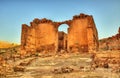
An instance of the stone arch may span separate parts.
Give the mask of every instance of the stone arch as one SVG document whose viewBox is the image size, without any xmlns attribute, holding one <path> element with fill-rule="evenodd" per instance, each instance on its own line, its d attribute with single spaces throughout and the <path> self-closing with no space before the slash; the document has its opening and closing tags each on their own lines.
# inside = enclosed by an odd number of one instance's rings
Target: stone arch
<svg viewBox="0 0 120 78">
<path fill-rule="evenodd" d="M 57 44 L 58 46 L 57 47 L 57 51 L 65 50 L 68 51 L 68 39 L 69 30 L 71 27 L 72 20 L 66 20 L 68 21 L 59 22 L 55 22 L 55 26 L 57 30 L 58 36 L 57 35 L 58 40 Z M 67 31 L 68 33 L 62 32 L 61 32 L 58 30 L 61 25 L 62 25 L 65 24 L 68 26 Z M 61 35 L 62 38 L 60 38 Z"/>
<path fill-rule="evenodd" d="M 98 48 L 98 35 L 96 27 L 92 16 L 83 14 L 79 14 L 81 15 L 75 15 L 72 20 L 69 20 L 61 22 L 55 22 L 51 20 L 45 18 L 41 19 L 34 19 L 31 23 L 30 21 L 30 26 L 29 26 L 25 24 L 22 25 L 22 29 L 21 42 L 21 50 L 25 50 L 26 52 L 30 52 L 34 51 L 34 52 L 38 50 L 40 51 L 44 49 L 45 50 L 49 50 L 49 52 L 55 52 L 59 49 L 58 46 L 58 35 L 59 31 L 58 30 L 59 26 L 63 24 L 67 24 L 69 26 L 68 31 L 67 37 L 66 39 L 68 44 L 67 45 L 67 51 L 77 52 L 75 51 L 81 52 L 79 51 L 83 52 L 97 50 Z"/>
<path fill-rule="evenodd" d="M 58 28 L 58 51 L 65 50 L 67 51 L 67 40 L 69 40 L 67 39 L 67 35 L 68 35 L 68 29 L 69 29 L 69 26 L 68 25 L 63 23 L 63 24 L 60 24 Z M 60 29 L 61 25 L 62 27 L 66 27 L 66 28 L 62 28 Z M 60 29 L 60 30 L 59 29 Z"/>
<path fill-rule="evenodd" d="M 68 24 L 61 24 L 60 26 L 59 24 L 58 30 L 59 32 L 63 32 L 62 31 L 66 33 L 67 34 L 68 34 L 68 30 L 69 28 Z"/>
</svg>

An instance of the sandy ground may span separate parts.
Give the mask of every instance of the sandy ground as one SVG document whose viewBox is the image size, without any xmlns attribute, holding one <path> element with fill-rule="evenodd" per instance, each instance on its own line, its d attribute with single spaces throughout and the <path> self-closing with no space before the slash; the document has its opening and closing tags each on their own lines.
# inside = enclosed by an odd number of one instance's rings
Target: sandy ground
<svg viewBox="0 0 120 78">
<path fill-rule="evenodd" d="M 78 54 L 80 53 L 76 54 L 75 53 L 73 54 L 65 54 L 49 56 L 42 57 L 38 56 L 36 57 L 34 56 L 22 59 L 19 59 L 14 62 L 9 60 L 9 63 L 13 64 L 15 66 L 21 63 L 21 62 L 28 61 L 32 59 L 32 62 L 30 64 L 23 66 L 25 67 L 25 71 L 23 72 L 14 72 L 6 76 L 5 78 L 120 78 L 120 73 L 112 73 L 110 68 L 107 69 L 103 68 L 98 68 L 94 70 L 92 70 L 91 71 L 90 66 L 92 59 L 91 59 L 89 54 Z M 66 69 L 66 72 L 62 71 L 62 69 Z"/>
</svg>

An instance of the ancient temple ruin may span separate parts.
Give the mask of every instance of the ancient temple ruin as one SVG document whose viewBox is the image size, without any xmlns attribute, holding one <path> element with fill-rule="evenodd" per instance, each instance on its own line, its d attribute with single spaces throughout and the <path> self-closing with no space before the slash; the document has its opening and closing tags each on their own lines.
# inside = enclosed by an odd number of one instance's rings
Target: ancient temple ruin
<svg viewBox="0 0 120 78">
<path fill-rule="evenodd" d="M 30 53 L 46 51 L 53 52 L 57 52 L 61 50 L 65 50 L 69 52 L 89 52 L 98 50 L 98 34 L 94 21 L 93 17 L 90 15 L 81 14 L 79 15 L 75 15 L 72 20 L 69 20 L 61 22 L 54 22 L 51 20 L 45 18 L 41 19 L 35 18 L 31 23 L 30 21 L 30 26 L 29 26 L 25 24 L 22 25 L 21 42 L 21 48 L 22 52 Z M 62 24 L 67 24 L 69 26 L 67 34 L 63 32 L 59 32 L 58 29 L 58 27 Z"/>
</svg>

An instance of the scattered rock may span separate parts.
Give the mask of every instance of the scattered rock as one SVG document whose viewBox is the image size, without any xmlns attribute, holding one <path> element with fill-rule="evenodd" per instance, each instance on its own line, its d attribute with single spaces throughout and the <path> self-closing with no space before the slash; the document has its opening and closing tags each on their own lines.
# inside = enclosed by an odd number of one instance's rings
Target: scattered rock
<svg viewBox="0 0 120 78">
<path fill-rule="evenodd" d="M 30 64 L 30 62 L 26 61 L 21 62 L 19 65 L 22 66 L 26 66 Z"/>
<path fill-rule="evenodd" d="M 24 72 L 25 71 L 25 67 L 21 66 L 16 66 L 12 69 L 14 69 L 14 72 Z"/>
<path fill-rule="evenodd" d="M 62 67 L 58 69 L 54 69 L 53 72 L 53 73 L 57 74 L 68 73 L 74 72 L 72 71 L 75 70 L 69 67 Z"/>
<path fill-rule="evenodd" d="M 54 68 L 53 73 L 58 74 L 62 74 L 62 73 L 61 69 L 55 69 Z"/>
<path fill-rule="evenodd" d="M 69 73 L 73 71 L 73 69 L 69 67 L 62 67 L 61 69 L 63 73 Z"/>
</svg>

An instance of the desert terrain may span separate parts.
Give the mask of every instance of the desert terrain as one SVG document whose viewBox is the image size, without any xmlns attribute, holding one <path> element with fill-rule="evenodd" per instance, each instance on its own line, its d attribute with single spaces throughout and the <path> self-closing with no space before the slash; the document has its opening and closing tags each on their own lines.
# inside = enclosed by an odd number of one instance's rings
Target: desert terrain
<svg viewBox="0 0 120 78">
<path fill-rule="evenodd" d="M 45 54 L 45 52 L 41 53 L 37 53 L 33 55 L 27 55 L 23 57 L 20 57 L 19 52 L 19 47 L 13 47 L 15 48 L 11 48 L 10 53 L 8 49 L 8 54 L 7 52 L 0 54 L 1 61 L 0 62 L 0 78 L 120 78 L 120 68 L 115 69 L 115 67 L 118 67 L 118 64 L 116 63 L 109 63 L 107 67 L 104 63 L 104 65 L 99 65 L 94 63 L 96 59 L 100 62 L 100 58 L 107 58 L 109 57 L 105 54 L 107 53 L 108 54 L 115 52 L 113 53 L 119 53 L 120 55 L 120 51 L 118 50 L 112 51 L 108 50 L 110 51 L 95 52 L 94 54 L 88 53 L 68 53 L 64 51 L 61 52 L 56 54 L 49 53 Z M 114 58 L 115 58 L 114 56 L 110 56 L 109 59 Z M 118 61 L 120 62 L 119 58 L 120 58 L 119 56 L 115 56 L 118 57 Z M 104 54 L 102 56 L 101 56 L 101 54 Z M 106 56 L 102 57 L 103 56 L 104 55 Z M 96 56 L 93 56 L 94 55 Z M 98 59 L 99 57 L 99 60 Z"/>
<path fill-rule="evenodd" d="M 33 54 L 31 54 L 29 53 L 23 56 L 22 54 L 21 56 L 21 49 L 20 45 L 17 45 L 4 42 L 1 42 L 0 53 L 0 78 L 120 78 L 120 52 L 119 47 L 120 37 L 119 39 L 120 32 L 120 28 L 119 31 L 117 35 L 107 38 L 99 40 L 99 49 L 98 51 L 88 52 L 70 52 L 63 50 L 62 50 L 58 52 L 47 52 L 49 51 L 36 52 Z"/>
<path fill-rule="evenodd" d="M 18 45 L 13 43 L 1 42 L 0 45 L 0 78 L 120 78 L 120 28 L 118 29 L 118 33 L 115 35 L 111 37 L 99 40 L 98 39 L 98 35 L 96 27 L 93 19 L 92 16 L 81 14 L 79 15 L 75 15 L 71 21 L 59 22 L 52 22 L 51 20 L 45 19 L 34 19 L 30 26 L 23 24 L 22 27 L 21 45 Z M 60 32 L 56 31 L 59 26 L 64 23 L 70 25 L 70 30 L 68 33 L 68 37 L 64 32 Z M 76 25 L 78 25 L 78 28 L 82 30 L 80 33 L 76 28 Z M 83 21 L 83 20 L 85 21 L 81 23 L 78 21 Z M 84 25 L 85 22 L 85 27 L 80 25 Z M 81 36 L 75 36 L 75 34 Z M 87 34 L 82 34 L 85 32 Z M 89 24 L 91 25 L 86 25 Z"/>
<path fill-rule="evenodd" d="M 0 58 L 0 78 L 120 78 L 120 0 L 74 0 L 18 0 L 0 0 Z"/>
</svg>

